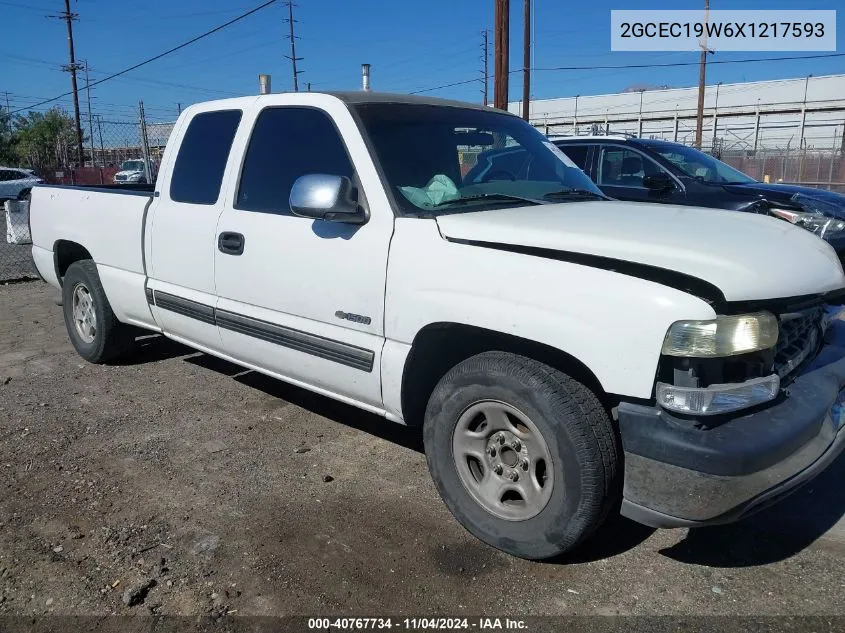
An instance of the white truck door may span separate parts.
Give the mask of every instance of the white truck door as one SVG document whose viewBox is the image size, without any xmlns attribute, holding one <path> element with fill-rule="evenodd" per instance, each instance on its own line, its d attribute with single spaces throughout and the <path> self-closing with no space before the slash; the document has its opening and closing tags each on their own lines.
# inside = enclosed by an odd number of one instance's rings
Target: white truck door
<svg viewBox="0 0 845 633">
<path fill-rule="evenodd" d="M 161 171 L 162 179 L 157 183 L 154 203 L 148 218 L 146 247 L 148 283 L 147 296 L 158 324 L 166 333 L 202 349 L 221 350 L 221 342 L 214 320 L 215 290 L 214 263 L 216 248 L 216 224 L 221 211 L 225 186 L 223 177 L 235 134 L 242 115 L 238 109 L 201 111 L 203 106 L 199 106 L 199 111 L 176 131 L 170 141 L 177 150 L 175 156 L 170 154 L 164 159 L 171 164 Z"/>
<path fill-rule="evenodd" d="M 243 163 L 232 172 L 233 188 L 228 194 L 217 227 L 219 247 L 215 252 L 215 272 L 218 297 L 217 321 L 226 353 L 242 362 L 268 370 L 284 378 L 374 410 L 381 408 L 380 359 L 383 342 L 384 293 L 388 251 L 393 229 L 393 215 L 369 153 L 347 107 L 336 98 L 323 95 L 279 96 L 277 107 L 273 99 L 260 101 L 263 108 L 250 115 L 255 125 L 244 122 L 235 143 L 238 156 L 243 148 Z M 292 216 L 289 205 L 290 188 L 299 176 L 313 173 L 340 175 L 351 178 L 371 215 L 364 225 L 343 224 Z M 293 100 L 304 104 L 300 106 L 287 105 Z"/>
</svg>

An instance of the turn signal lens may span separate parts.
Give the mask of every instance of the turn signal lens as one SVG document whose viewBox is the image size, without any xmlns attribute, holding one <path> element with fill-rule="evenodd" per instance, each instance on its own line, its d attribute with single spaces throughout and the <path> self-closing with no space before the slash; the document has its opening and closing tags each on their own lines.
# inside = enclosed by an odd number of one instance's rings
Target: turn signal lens
<svg viewBox="0 0 845 633">
<path fill-rule="evenodd" d="M 743 383 L 733 384 L 712 385 L 704 388 L 679 387 L 657 382 L 656 391 L 657 401 L 659 405 L 668 410 L 691 415 L 715 415 L 739 410 L 770 401 L 776 397 L 779 391 L 780 384 L 778 375 L 774 374 L 768 377 L 753 379 Z"/>
</svg>

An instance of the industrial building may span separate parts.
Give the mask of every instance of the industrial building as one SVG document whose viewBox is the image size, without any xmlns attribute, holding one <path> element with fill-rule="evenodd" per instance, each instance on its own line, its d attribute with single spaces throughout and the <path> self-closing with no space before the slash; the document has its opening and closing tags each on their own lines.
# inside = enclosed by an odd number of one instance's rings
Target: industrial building
<svg viewBox="0 0 845 633">
<path fill-rule="evenodd" d="M 770 81 L 708 85 L 705 92 L 703 144 L 705 149 L 738 150 L 802 148 L 829 151 L 841 148 L 843 127 L 845 123 L 845 74 Z M 530 122 L 549 134 L 558 135 L 590 134 L 607 129 L 614 133 L 627 133 L 688 143 L 694 141 L 698 87 L 647 90 L 603 95 L 581 95 L 570 97 L 536 100 L 530 102 Z M 509 103 L 510 112 L 521 113 L 521 101 Z"/>
<path fill-rule="evenodd" d="M 702 148 L 724 159 L 760 179 L 826 184 L 840 182 L 845 128 L 845 74 L 769 81 L 708 85 L 705 92 Z M 530 122 L 550 136 L 614 133 L 632 134 L 644 138 L 659 138 L 693 145 L 695 136 L 698 87 L 654 89 L 602 95 L 580 95 L 562 98 L 534 100 L 530 104 Z M 508 103 L 509 112 L 521 113 L 521 101 Z"/>
</svg>

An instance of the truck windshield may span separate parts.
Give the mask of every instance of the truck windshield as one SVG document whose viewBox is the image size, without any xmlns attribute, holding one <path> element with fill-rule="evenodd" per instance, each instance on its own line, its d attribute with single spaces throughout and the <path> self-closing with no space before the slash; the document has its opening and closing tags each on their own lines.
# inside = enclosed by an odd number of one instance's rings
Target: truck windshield
<svg viewBox="0 0 845 633">
<path fill-rule="evenodd" d="M 493 110 L 416 104 L 386 103 L 357 104 L 356 110 L 374 150 L 375 157 L 398 204 L 405 213 L 450 213 L 543 203 L 604 199 L 603 194 L 575 164 L 528 123 L 514 116 Z"/>
<path fill-rule="evenodd" d="M 145 169 L 143 160 L 128 160 L 123 162 L 121 166 L 121 170 L 126 171 L 142 171 Z"/>
<path fill-rule="evenodd" d="M 650 143 L 646 145 L 658 153 L 680 170 L 683 174 L 709 184 L 739 184 L 755 182 L 752 178 L 728 165 L 697 149 L 673 143 Z"/>
</svg>

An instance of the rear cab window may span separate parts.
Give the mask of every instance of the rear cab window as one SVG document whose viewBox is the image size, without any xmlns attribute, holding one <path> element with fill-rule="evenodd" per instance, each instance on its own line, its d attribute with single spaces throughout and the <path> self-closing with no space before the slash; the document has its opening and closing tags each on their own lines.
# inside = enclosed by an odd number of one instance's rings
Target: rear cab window
<svg viewBox="0 0 845 633">
<path fill-rule="evenodd" d="M 175 163 L 170 184 L 170 197 L 173 201 L 193 204 L 212 205 L 217 202 L 221 188 L 222 180 L 234 137 L 242 115 L 241 110 L 223 110 L 199 113 L 192 118 L 181 142 Z"/>
</svg>

